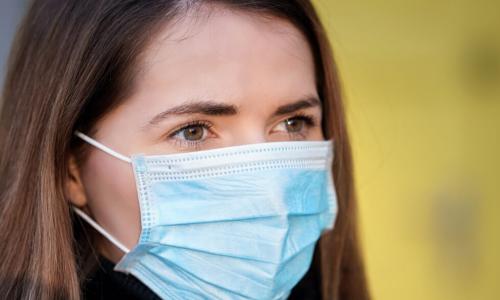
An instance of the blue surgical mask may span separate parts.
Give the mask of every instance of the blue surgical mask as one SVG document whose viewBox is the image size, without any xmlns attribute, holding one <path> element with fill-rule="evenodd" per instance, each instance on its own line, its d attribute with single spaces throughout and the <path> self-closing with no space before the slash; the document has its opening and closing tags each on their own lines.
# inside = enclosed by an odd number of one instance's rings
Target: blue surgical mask
<svg viewBox="0 0 500 300">
<path fill-rule="evenodd" d="M 193 152 L 164 155 L 151 155 L 135 154 L 130 158 L 117 152 L 81 133 L 75 132 L 78 137 L 111 155 L 132 165 L 140 204 L 141 231 L 138 243 L 130 250 L 80 210 L 74 207 L 76 212 L 125 253 L 113 270 L 134 275 L 163 299 L 287 299 L 292 289 L 310 268 L 315 246 L 321 235 L 333 228 L 337 213 L 336 194 L 332 176 L 333 140 L 271 142 L 233 146 Z"/>
</svg>

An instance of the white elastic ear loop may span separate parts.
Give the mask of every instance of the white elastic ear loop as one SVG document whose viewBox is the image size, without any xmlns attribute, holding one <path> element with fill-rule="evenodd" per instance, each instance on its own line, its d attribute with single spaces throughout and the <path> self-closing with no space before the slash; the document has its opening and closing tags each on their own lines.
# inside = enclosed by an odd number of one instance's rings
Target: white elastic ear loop
<svg viewBox="0 0 500 300">
<path fill-rule="evenodd" d="M 130 250 L 110 234 L 103 228 L 98 224 L 91 218 L 81 210 L 78 208 L 72 205 L 72 209 L 81 217 L 95 229 L 105 237 L 118 248 L 125 253 L 131 252 L 130 251 Z"/>
<path fill-rule="evenodd" d="M 86 135 L 78 131 L 75 131 L 74 134 L 88 143 L 105 152 L 119 159 L 128 163 L 132 162 L 130 158 L 117 152 L 106 146 L 100 143 Z"/>
</svg>

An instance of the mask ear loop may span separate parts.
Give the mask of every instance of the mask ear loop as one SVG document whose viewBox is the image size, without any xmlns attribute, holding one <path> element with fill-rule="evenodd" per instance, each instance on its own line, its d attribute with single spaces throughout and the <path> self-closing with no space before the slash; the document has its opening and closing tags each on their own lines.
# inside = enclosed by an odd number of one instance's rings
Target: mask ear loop
<svg viewBox="0 0 500 300">
<path fill-rule="evenodd" d="M 123 252 L 126 253 L 130 252 L 130 250 L 105 230 L 91 218 L 81 210 L 78 208 L 74 206 L 72 206 L 72 208 L 75 212 L 77 214 L 93 227 L 95 229 L 105 237 L 118 248 Z"/>
<path fill-rule="evenodd" d="M 84 134 L 78 131 L 75 131 L 74 134 L 88 143 L 105 152 L 119 159 L 128 163 L 132 163 L 132 160 L 128 157 L 115 151 L 108 147 L 98 142 Z"/>
<path fill-rule="evenodd" d="M 123 244 L 110 234 L 85 213 L 77 207 L 72 205 L 73 211 L 77 214 L 96 230 L 109 240 L 112 243 L 123 252 L 127 253 L 131 251 Z M 86 142 L 107 153 L 119 159 L 128 163 L 132 162 L 130 158 L 117 152 L 106 146 L 98 142 L 84 134 L 78 131 L 75 131 L 74 134 Z"/>
</svg>

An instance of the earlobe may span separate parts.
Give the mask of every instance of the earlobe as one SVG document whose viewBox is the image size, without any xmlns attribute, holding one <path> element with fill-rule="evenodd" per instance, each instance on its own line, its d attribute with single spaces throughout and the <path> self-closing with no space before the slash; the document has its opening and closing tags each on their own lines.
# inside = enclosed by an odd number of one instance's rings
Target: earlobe
<svg viewBox="0 0 500 300">
<path fill-rule="evenodd" d="M 77 164 L 74 155 L 70 155 L 68 166 L 67 175 L 65 179 L 65 184 L 64 191 L 66 199 L 74 205 L 78 207 L 84 207 L 87 203 L 87 199 L 84 188 L 83 183 L 81 179 L 80 172 Z"/>
</svg>

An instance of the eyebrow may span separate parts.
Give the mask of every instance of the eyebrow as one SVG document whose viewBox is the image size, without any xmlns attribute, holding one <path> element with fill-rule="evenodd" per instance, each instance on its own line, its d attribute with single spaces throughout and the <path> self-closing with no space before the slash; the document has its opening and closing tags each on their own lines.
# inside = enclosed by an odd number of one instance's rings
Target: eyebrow
<svg viewBox="0 0 500 300">
<path fill-rule="evenodd" d="M 179 105 L 164 111 L 158 114 L 151 119 L 147 124 L 155 125 L 172 115 L 197 114 L 201 114 L 215 116 L 223 116 L 234 115 L 238 113 L 238 109 L 236 106 L 222 103 L 218 103 L 211 101 L 198 101 Z"/>
<path fill-rule="evenodd" d="M 309 96 L 302 99 L 300 99 L 292 103 L 286 104 L 278 107 L 274 113 L 273 112 L 272 117 L 274 117 L 292 113 L 302 109 L 321 106 L 321 102 L 317 97 L 313 96 Z"/>
<path fill-rule="evenodd" d="M 239 110 L 237 106 L 223 103 L 219 103 L 212 101 L 197 101 L 195 102 L 186 103 L 166 110 L 154 116 L 146 125 L 155 125 L 166 119 L 170 116 L 174 115 L 197 114 L 201 114 L 213 116 L 229 116 L 238 114 Z M 322 102 L 315 96 L 308 96 L 291 103 L 279 106 L 273 113 L 271 117 L 276 117 L 282 115 L 289 114 L 302 109 L 320 106 Z"/>
</svg>

